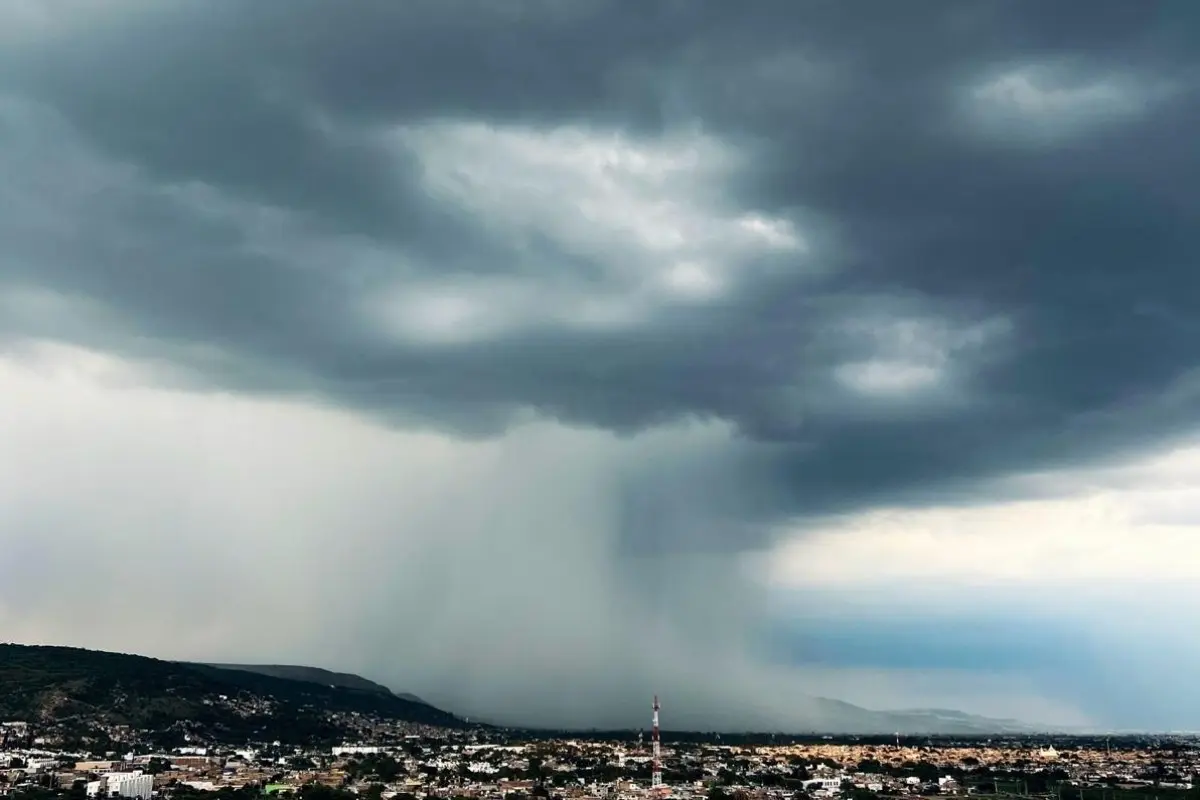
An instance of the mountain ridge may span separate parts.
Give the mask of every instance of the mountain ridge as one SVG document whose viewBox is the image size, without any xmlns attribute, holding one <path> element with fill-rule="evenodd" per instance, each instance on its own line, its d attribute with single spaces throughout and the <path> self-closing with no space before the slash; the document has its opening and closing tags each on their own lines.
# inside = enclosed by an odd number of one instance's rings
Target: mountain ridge
<svg viewBox="0 0 1200 800">
<path fill-rule="evenodd" d="M 816 697 L 815 702 L 829 717 L 850 715 L 861 726 L 850 730 L 839 730 L 843 726 L 838 721 L 828 722 L 829 732 L 925 734 L 1026 733 L 1036 732 L 1040 727 L 1010 718 L 993 718 L 952 709 L 929 708 L 925 709 L 872 710 L 837 699 Z M 320 668 L 289 665 L 254 665 L 210 664 L 215 667 L 256 671 L 302 680 L 333 683 L 344 680 L 347 686 L 369 688 L 421 703 L 429 704 L 415 695 L 396 692 L 381 684 L 356 674 L 336 672 Z M 511 725 L 518 728 L 530 726 Z"/>
<path fill-rule="evenodd" d="M 293 723 L 290 727 L 323 736 L 336 735 L 336 727 L 320 722 L 331 714 L 366 712 L 401 721 L 445 727 L 464 727 L 467 721 L 409 694 L 398 694 L 384 685 L 355 674 L 295 665 L 261 665 L 168 661 L 137 655 L 38 645 L 0 644 L 0 715 L 12 719 L 87 716 L 171 727 L 180 719 L 236 736 L 247 736 L 261 729 L 280 727 L 266 717 L 277 714 Z M 806 730 L 834 734 L 969 735 L 1032 733 L 1047 730 L 1012 719 L 996 719 L 949 709 L 872 710 L 831 698 L 814 698 L 816 713 Z M 272 708 L 271 713 L 248 714 L 220 707 L 227 697 L 242 698 L 247 704 Z M 507 724 L 513 729 L 531 726 Z"/>
<path fill-rule="evenodd" d="M 260 664 L 202 663 L 205 666 L 223 669 L 238 670 L 288 679 L 381 693 L 424 705 L 432 705 L 413 693 L 395 691 L 386 686 L 354 673 L 339 672 L 323 668 L 298 665 Z M 184 663 L 201 663 L 203 662 L 180 662 Z"/>
<path fill-rule="evenodd" d="M 44 645 L 0 644 L 0 718 L 36 722 L 70 728 L 78 735 L 113 725 L 127 724 L 181 740 L 195 734 L 221 741 L 277 740 L 286 741 L 336 741 L 352 735 L 365 717 L 403 725 L 461 728 L 467 724 L 451 713 L 388 693 L 289 679 L 249 671 L 224 669 L 204 664 L 162 660 L 140 655 Z"/>
<path fill-rule="evenodd" d="M 1011 718 L 996 718 L 950 709 L 902 709 L 871 712 L 886 715 L 897 722 L 896 731 L 902 733 L 997 734 L 1025 734 L 1047 731 L 1048 727 L 1034 724 Z"/>
</svg>

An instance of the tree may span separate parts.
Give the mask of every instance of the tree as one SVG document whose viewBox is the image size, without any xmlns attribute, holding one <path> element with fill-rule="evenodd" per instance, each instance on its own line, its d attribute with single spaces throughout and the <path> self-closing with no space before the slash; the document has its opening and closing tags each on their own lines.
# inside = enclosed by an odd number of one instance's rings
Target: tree
<svg viewBox="0 0 1200 800">
<path fill-rule="evenodd" d="M 301 800 L 356 800 L 357 795 L 345 789 L 335 788 L 318 783 L 309 783 L 301 787 L 298 793 Z"/>
<path fill-rule="evenodd" d="M 531 756 L 528 761 L 528 766 L 527 773 L 529 778 L 540 785 L 544 779 L 543 760 L 538 756 Z"/>
<path fill-rule="evenodd" d="M 940 774 L 938 767 L 932 763 L 924 760 L 913 765 L 911 769 L 912 774 L 919 778 L 924 782 L 930 782 L 936 780 Z"/>
<path fill-rule="evenodd" d="M 718 771 L 717 778 L 724 785 L 729 786 L 740 785 L 745 783 L 744 777 L 736 772 L 722 766 Z"/>
<path fill-rule="evenodd" d="M 394 758 L 387 754 L 383 754 L 375 761 L 375 773 L 380 779 L 386 783 L 390 783 L 394 781 L 404 772 L 404 768 Z"/>
<path fill-rule="evenodd" d="M 156 775 L 169 770 L 172 766 L 168 759 L 160 757 L 152 757 L 146 765 L 145 770 L 146 774 Z"/>
</svg>

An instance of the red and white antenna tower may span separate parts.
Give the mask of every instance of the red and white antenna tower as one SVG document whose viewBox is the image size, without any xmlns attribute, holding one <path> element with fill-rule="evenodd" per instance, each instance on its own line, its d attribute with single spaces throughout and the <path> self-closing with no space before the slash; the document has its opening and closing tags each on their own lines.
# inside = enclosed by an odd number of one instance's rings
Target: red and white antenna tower
<svg viewBox="0 0 1200 800">
<path fill-rule="evenodd" d="M 654 695 L 653 704 L 652 741 L 652 791 L 661 790 L 662 786 L 659 717 L 660 706 L 657 695 Z"/>
</svg>

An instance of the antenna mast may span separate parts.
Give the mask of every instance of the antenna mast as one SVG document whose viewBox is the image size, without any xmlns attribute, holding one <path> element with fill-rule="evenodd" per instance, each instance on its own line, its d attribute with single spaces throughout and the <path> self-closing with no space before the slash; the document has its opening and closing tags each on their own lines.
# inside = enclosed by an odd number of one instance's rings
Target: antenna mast
<svg viewBox="0 0 1200 800">
<path fill-rule="evenodd" d="M 662 787 L 659 713 L 660 707 L 657 695 L 654 695 L 653 703 L 652 740 L 652 791 L 659 791 Z"/>
</svg>

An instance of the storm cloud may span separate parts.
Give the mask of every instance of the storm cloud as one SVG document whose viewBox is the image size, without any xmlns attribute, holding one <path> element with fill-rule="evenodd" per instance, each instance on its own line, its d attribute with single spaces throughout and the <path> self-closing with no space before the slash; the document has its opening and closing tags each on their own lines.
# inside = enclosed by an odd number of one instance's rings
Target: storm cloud
<svg viewBox="0 0 1200 800">
<path fill-rule="evenodd" d="M 252 564 L 285 547 L 315 596 L 312 637 L 252 645 L 239 625 L 201 642 L 163 638 L 171 652 L 214 660 L 304 657 L 356 669 L 471 712 L 544 722 L 634 721 L 651 683 L 672 681 L 698 724 L 793 726 L 811 718 L 797 685 L 760 651 L 772 596 L 752 565 L 790 539 L 876 509 L 971 508 L 1076 490 L 1075 472 L 1154 455 L 1193 430 L 1200 399 L 1200 255 L 1198 10 L 1186 3 L 871 2 L 373 2 L 14 3 L 0 13 L 0 340 L 9 358 L 11 420 L 39 418 L 43 438 L 9 427 L 13 505 L 0 535 L 10 552 L 49 560 L 46 540 L 101 543 L 124 525 L 152 571 L 206 540 Z M 18 468 L 64 434 L 44 398 L 73 393 L 63 363 L 125 397 L 54 408 L 123 437 Z M 159 461 L 176 463 L 159 514 L 122 524 L 103 511 L 127 480 L 158 485 Z M 26 636 L 41 637 L 75 608 L 29 605 L 31 587 L 0 593 L 0 606 Z M 222 563 L 198 561 L 192 582 L 159 590 L 210 604 Z M 238 408 L 263 418 L 315 415 L 251 435 L 263 452 L 239 451 Z M 123 436 L 145 442 L 126 476 L 84 477 L 95 456 L 124 464 Z M 153 415 L 154 406 L 207 409 L 202 432 Z M 308 496 L 264 478 L 292 451 Z M 343 524 L 358 530 L 339 568 L 316 577 Z M 31 480 L 75 498 L 48 522 Z M 256 590 L 277 615 L 287 581 Z M 246 485 L 212 474 L 247 460 Z M 795 707 L 754 705 L 789 686 Z M 341 656 L 321 656 L 336 631 Z M 1054 472 L 1065 484 L 1022 480 Z"/>
</svg>

